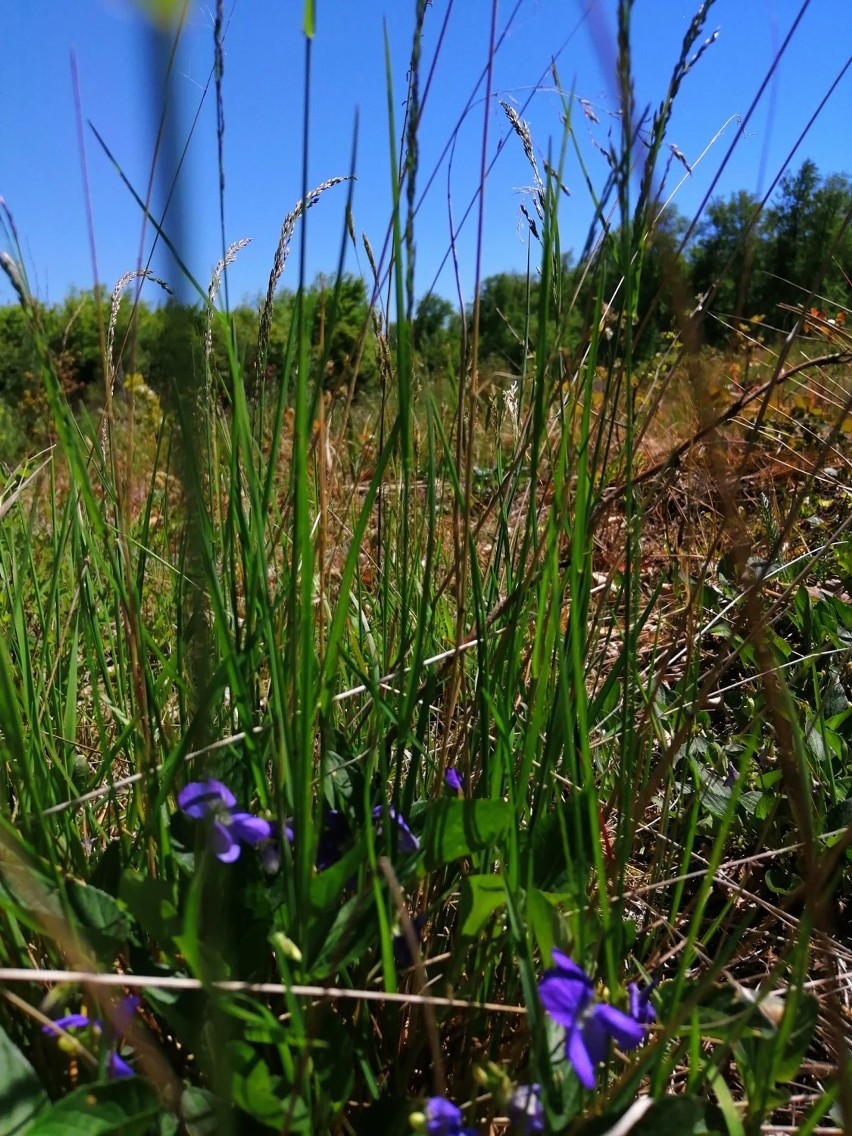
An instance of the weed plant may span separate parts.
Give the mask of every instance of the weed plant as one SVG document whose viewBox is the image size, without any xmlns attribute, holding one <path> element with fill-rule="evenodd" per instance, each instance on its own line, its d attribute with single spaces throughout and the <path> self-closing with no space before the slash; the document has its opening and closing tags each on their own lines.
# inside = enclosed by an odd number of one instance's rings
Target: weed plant
<svg viewBox="0 0 852 1136">
<path fill-rule="evenodd" d="M 357 357 L 342 388 L 328 395 L 307 334 L 312 318 L 304 275 L 277 385 L 263 379 L 270 328 L 261 312 L 257 369 L 249 373 L 217 290 L 237 246 L 226 249 L 209 292 L 184 275 L 170 286 L 192 290 L 228 343 L 228 371 L 213 369 L 209 338 L 175 324 L 181 373 L 163 406 L 138 378 L 112 397 L 119 286 L 104 337 L 107 396 L 98 422 L 71 413 L 15 248 L 3 264 L 31 321 L 55 442 L 10 477 L 0 506 L 0 1094 L 0 1133 L 401 1133 L 406 1132 L 727 1133 L 852 1131 L 850 1056 L 850 606 L 849 465 L 841 444 L 850 397 L 836 385 L 833 410 L 794 445 L 784 383 L 832 384 L 851 354 L 842 328 L 816 351 L 796 336 L 761 350 L 760 383 L 737 393 L 700 346 L 701 309 L 680 297 L 677 332 L 648 373 L 637 363 L 636 299 L 648 242 L 659 214 L 665 132 L 675 98 L 704 51 L 706 3 L 691 24 L 661 107 L 640 125 L 631 93 L 630 2 L 617 5 L 622 134 L 610 150 L 611 177 L 596 193 L 597 231 L 612 255 L 586 252 L 594 304 L 583 312 L 562 288 L 559 213 L 564 165 L 575 148 L 571 98 L 564 96 L 564 131 L 539 168 L 527 126 L 514 124 L 535 168 L 536 303 L 528 308 L 528 365 L 485 406 L 480 394 L 476 307 L 442 405 L 415 372 L 412 325 L 424 0 L 418 0 L 401 151 L 393 114 L 400 101 L 388 67 L 389 175 L 395 199 L 386 254 L 370 255 L 381 384 L 376 399 L 353 410 Z M 285 221 L 268 288 L 271 303 L 295 231 L 314 202 L 352 192 L 347 182 L 305 190 Z M 683 444 L 672 448 L 659 426 L 666 406 L 678 405 Z M 785 449 L 770 449 L 764 435 L 781 421 Z M 180 250 L 138 197 L 148 224 Z M 311 137 L 308 80 L 303 146 Z M 221 18 L 216 41 L 221 108 Z M 333 339 L 335 296 L 325 315 Z"/>
</svg>

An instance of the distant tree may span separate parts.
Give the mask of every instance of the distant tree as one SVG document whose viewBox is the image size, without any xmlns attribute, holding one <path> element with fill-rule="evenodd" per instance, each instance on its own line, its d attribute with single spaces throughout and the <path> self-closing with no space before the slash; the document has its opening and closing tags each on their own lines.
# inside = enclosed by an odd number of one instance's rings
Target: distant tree
<svg viewBox="0 0 852 1136">
<path fill-rule="evenodd" d="M 249 394 L 253 392 L 256 379 L 258 312 L 246 304 L 241 304 L 231 310 L 227 319 L 219 313 L 212 321 L 210 370 L 212 378 L 218 382 L 230 398 L 233 380 L 231 358 L 231 348 L 233 348 L 236 365 L 244 380 Z M 204 313 L 203 318 L 206 323 L 208 313 Z"/>
<path fill-rule="evenodd" d="M 621 351 L 621 332 L 628 319 L 634 328 L 633 351 L 636 358 L 647 358 L 657 350 L 663 333 L 676 328 L 684 310 L 691 307 L 691 288 L 687 262 L 680 249 L 688 221 L 674 207 L 664 210 L 636 256 L 634 241 L 630 241 L 634 285 L 631 308 L 625 311 L 626 295 L 621 283 L 625 272 L 622 257 L 622 230 L 616 230 L 601 244 L 591 264 L 566 269 L 563 295 L 568 297 L 579 288 L 575 309 L 568 315 L 569 344 L 575 342 L 591 324 L 593 308 L 603 278 L 603 297 L 608 302 L 614 296 L 614 303 L 606 318 L 606 344 L 601 343 L 602 358 Z M 660 213 L 659 206 L 651 212 Z"/>
<path fill-rule="evenodd" d="M 363 278 L 346 273 L 337 281 L 329 281 L 321 276 L 312 286 L 313 299 L 312 351 L 315 364 L 324 366 L 323 385 L 329 389 L 350 383 L 356 363 L 358 384 L 370 383 L 377 378 L 378 372 L 376 345 L 366 287 Z"/>
<path fill-rule="evenodd" d="M 146 345 L 149 373 L 144 378 L 161 399 L 164 408 L 172 409 L 181 393 L 194 387 L 204 367 L 203 348 L 205 316 L 198 308 L 184 305 L 171 297 L 153 312 L 145 331 L 152 337 Z"/>
<path fill-rule="evenodd" d="M 641 259 L 635 316 L 638 326 L 644 329 L 636 348 L 640 355 L 649 356 L 659 347 L 661 335 L 665 332 L 676 330 L 685 313 L 692 305 L 687 263 L 680 249 L 687 226 L 687 219 L 675 208 L 669 207 L 661 215 L 650 235 Z"/>
<path fill-rule="evenodd" d="M 444 376 L 458 365 L 460 320 L 454 306 L 447 300 L 432 292 L 421 298 L 417 306 L 413 326 L 413 343 L 421 364 L 430 377 Z"/>
<path fill-rule="evenodd" d="M 10 403 L 17 403 L 22 398 L 27 381 L 25 376 L 32 375 L 38 368 L 38 355 L 29 328 L 29 320 L 19 305 L 0 307 L 0 398 Z"/>
<path fill-rule="evenodd" d="M 772 323 L 788 328 L 797 317 L 778 308 L 779 302 L 802 306 L 811 290 L 839 305 L 848 303 L 849 281 L 852 274 L 852 231 L 849 226 L 849 217 L 852 206 L 852 184 L 846 175 L 833 175 L 823 180 L 814 162 L 806 160 L 795 174 L 789 174 L 781 181 L 778 196 L 766 213 L 766 263 L 769 274 L 764 287 L 765 305 L 772 313 Z M 831 258 L 828 253 L 834 245 L 836 250 Z"/>
<path fill-rule="evenodd" d="M 527 323 L 527 312 L 535 310 L 535 287 L 525 274 L 515 273 L 500 273 L 489 277 L 483 282 L 480 300 L 479 355 L 481 363 L 490 363 L 492 367 L 517 373 L 522 371 L 525 360 L 525 331 Z"/>
<path fill-rule="evenodd" d="M 759 303 L 766 251 L 764 219 L 758 213 L 759 201 L 751 194 L 741 189 L 726 200 L 717 198 L 710 202 L 692 243 L 689 256 L 691 289 L 696 298 L 706 296 L 715 284 L 716 294 L 709 303 L 704 324 L 704 334 L 708 342 L 720 344 L 729 341 L 732 325 L 756 313 L 755 306 Z"/>
<path fill-rule="evenodd" d="M 283 289 L 276 295 L 273 305 L 269 345 L 267 353 L 267 377 L 277 381 L 282 378 L 281 369 L 283 365 L 296 307 L 296 294 L 288 289 Z M 254 335 L 257 339 L 257 313 L 255 313 L 255 324 Z"/>
<path fill-rule="evenodd" d="M 71 292 L 56 313 L 57 322 L 50 345 L 56 355 L 64 355 L 67 367 L 73 374 L 76 385 L 79 390 L 95 386 L 102 390 L 104 379 L 104 364 L 102 342 L 105 343 L 109 314 L 109 305 L 104 295 L 97 297 L 93 291 Z"/>
</svg>

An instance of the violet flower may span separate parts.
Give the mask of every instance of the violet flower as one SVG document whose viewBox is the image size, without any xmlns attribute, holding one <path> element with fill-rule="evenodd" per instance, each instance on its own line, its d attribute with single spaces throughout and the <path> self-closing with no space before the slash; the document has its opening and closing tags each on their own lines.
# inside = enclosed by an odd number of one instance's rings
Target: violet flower
<svg viewBox="0 0 852 1136">
<path fill-rule="evenodd" d="M 349 823 L 344 813 L 335 809 L 329 809 L 323 814 L 322 827 L 317 844 L 316 865 L 317 871 L 324 871 L 337 863 L 352 846 L 353 840 Z M 390 805 L 388 814 L 398 828 L 398 848 L 401 853 L 413 853 L 419 849 L 420 843 L 402 816 Z M 279 870 L 281 862 L 281 843 L 276 839 L 268 840 L 265 831 L 263 836 L 257 837 L 255 841 L 265 841 L 261 854 L 261 862 L 267 874 L 274 874 Z M 377 828 L 377 835 L 382 836 L 382 818 L 385 806 L 377 805 L 372 811 L 372 818 Z M 289 820 L 285 823 L 283 837 L 292 845 L 294 841 L 293 821 Z M 242 817 L 247 814 L 231 814 Z"/>
<path fill-rule="evenodd" d="M 427 1136 L 476 1136 L 475 1129 L 463 1127 L 463 1119 L 461 1109 L 445 1098 L 437 1096 L 428 1099 L 426 1103 L 426 1130 Z"/>
<path fill-rule="evenodd" d="M 464 777 L 455 768 L 449 767 L 444 771 L 444 780 L 447 788 L 459 795 L 462 793 L 464 786 Z"/>
<path fill-rule="evenodd" d="M 636 983 L 628 984 L 629 1006 L 629 1013 L 632 1018 L 641 1025 L 648 1025 L 656 1022 L 656 1012 L 650 1001 L 651 994 L 657 983 L 655 979 L 640 989 Z"/>
<path fill-rule="evenodd" d="M 413 853 L 417 851 L 420 845 L 419 840 L 411 830 L 403 816 L 396 811 L 392 805 L 388 809 L 388 816 L 395 821 L 399 831 L 398 842 L 399 851 L 403 853 Z M 383 805 L 378 805 L 373 809 L 372 818 L 378 822 L 377 835 L 382 836 L 381 820 L 384 809 Z"/>
<path fill-rule="evenodd" d="M 292 847 L 294 840 L 294 832 L 292 821 L 288 820 L 281 827 L 280 831 L 283 839 L 272 838 L 264 841 L 259 845 L 259 853 L 261 865 L 265 873 L 269 875 L 275 875 L 280 870 L 282 859 L 282 844 L 284 840 Z"/>
<path fill-rule="evenodd" d="M 633 1049 L 641 1043 L 645 1035 L 645 1028 L 633 1017 L 605 1003 L 595 1000 L 593 982 L 584 971 L 561 951 L 553 949 L 555 967 L 544 974 L 538 985 L 540 999 L 545 1009 L 566 1031 L 566 1057 L 572 1065 L 582 1085 L 588 1089 L 594 1089 L 597 1066 L 606 1058 L 609 1039 L 613 1038 L 624 1050 Z"/>
<path fill-rule="evenodd" d="M 60 1031 L 91 1029 L 97 1033 L 105 1032 L 112 1042 L 112 1047 L 107 1059 L 106 1068 L 108 1079 L 115 1079 L 135 1076 L 134 1070 L 120 1055 L 118 1051 L 121 1041 L 140 1002 L 139 997 L 132 995 L 123 999 L 114 1011 L 111 1023 L 105 1029 L 101 1021 L 80 1013 L 61 1016 L 42 1028 L 43 1033 L 60 1036 Z"/>
<path fill-rule="evenodd" d="M 90 1019 L 87 1015 L 79 1014 L 68 1014 L 55 1019 L 49 1024 L 43 1025 L 41 1028 L 43 1033 L 59 1036 L 59 1030 L 67 1031 L 87 1028 L 92 1024 Z"/>
<path fill-rule="evenodd" d="M 323 822 L 323 827 L 319 837 L 316 856 L 316 867 L 321 872 L 341 859 L 347 849 L 347 845 L 351 840 L 351 835 L 348 823 L 344 814 L 337 809 L 326 810 Z"/>
<path fill-rule="evenodd" d="M 232 863 L 240 857 L 241 843 L 256 845 L 272 837 L 272 827 L 269 822 L 246 812 L 236 810 L 236 797 L 222 782 L 212 779 L 188 783 L 179 794 L 177 800 L 182 811 L 192 819 L 205 819 L 209 821 L 211 846 L 218 859 L 224 863 Z"/>
<path fill-rule="evenodd" d="M 537 1082 L 526 1085 L 516 1085 L 508 1102 L 507 1109 L 509 1117 L 516 1131 L 522 1136 L 531 1136 L 544 1132 L 544 1110 L 541 1098 L 541 1086 Z"/>
</svg>

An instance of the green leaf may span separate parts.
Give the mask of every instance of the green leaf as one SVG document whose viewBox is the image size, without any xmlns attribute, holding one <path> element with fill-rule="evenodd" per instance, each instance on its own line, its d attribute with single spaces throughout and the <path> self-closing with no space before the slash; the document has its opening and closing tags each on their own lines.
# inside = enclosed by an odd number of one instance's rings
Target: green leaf
<svg viewBox="0 0 852 1136">
<path fill-rule="evenodd" d="M 795 1015 L 790 1033 L 783 1047 L 783 1051 L 775 1054 L 773 1077 L 776 1082 L 784 1083 L 792 1080 L 798 1073 L 815 1031 L 819 1013 L 819 1006 L 816 998 L 808 994 L 804 994 L 798 997 L 795 1008 Z"/>
<path fill-rule="evenodd" d="M 499 842 L 508 830 L 513 820 L 512 806 L 507 802 L 482 799 L 462 800 L 448 798 L 434 802 L 427 807 L 423 841 L 427 870 L 454 861 Z"/>
<path fill-rule="evenodd" d="M 535 938 L 543 959 L 549 961 L 552 956 L 552 949 L 561 938 L 561 930 L 558 906 L 563 897 L 557 894 L 551 895 L 537 888 L 531 888 L 526 895 L 526 917 Z"/>
<path fill-rule="evenodd" d="M 47 1112 L 43 1112 L 27 1132 L 27 1136 L 125 1136 L 147 1136 L 157 1124 L 163 1110 L 153 1086 L 141 1078 L 135 1077 L 109 1083 L 85 1085 L 62 1098 Z"/>
<path fill-rule="evenodd" d="M 795 1007 L 787 1003 L 784 1023 L 780 1029 L 764 1020 L 762 1029 L 753 1036 L 743 1035 L 733 1048 L 748 1096 L 760 1099 L 762 1106 L 768 1111 L 783 1104 L 787 1094 L 782 1087 L 795 1078 L 812 1039 L 818 1016 L 817 1000 L 808 994 L 796 999 Z M 792 1010 L 795 1016 L 791 1024 L 786 1021 L 786 1017 Z M 789 1033 L 782 1032 L 789 1025 Z"/>
<path fill-rule="evenodd" d="M 104 891 L 77 881 L 71 881 L 67 887 L 67 894 L 72 909 L 87 932 L 90 940 L 97 950 L 110 950 L 128 937 L 131 929 L 131 923 L 127 915 L 114 898 Z"/>
<path fill-rule="evenodd" d="M 232 1070 L 232 1099 L 239 1108 L 260 1123 L 277 1131 L 281 1131 L 289 1107 L 288 1094 L 281 1091 L 283 1080 L 280 1076 L 273 1076 L 268 1067 L 254 1048 L 243 1041 L 233 1041 L 227 1046 Z"/>
<path fill-rule="evenodd" d="M 48 1098 L 32 1066 L 12 1042 L 2 1028 L 0 1030 L 0 1136 L 22 1136 L 36 1116 L 48 1104 Z"/>
<path fill-rule="evenodd" d="M 120 898 L 136 920 L 149 936 L 162 943 L 168 941 L 179 928 L 177 921 L 178 912 L 172 900 L 172 886 L 164 880 L 150 878 L 133 871 L 127 870 L 122 874 L 119 890 Z"/>
<path fill-rule="evenodd" d="M 357 876 L 359 869 L 364 862 L 366 854 L 363 841 L 359 841 L 355 846 L 350 849 L 336 862 L 329 867 L 317 873 L 311 881 L 310 898 L 312 908 L 318 912 L 339 909 L 341 896 L 350 881 Z"/>
<path fill-rule="evenodd" d="M 88 880 L 89 885 L 100 889 L 113 896 L 119 895 L 119 890 L 123 859 L 121 840 L 117 838 L 110 841 L 105 848 Z"/>
<path fill-rule="evenodd" d="M 320 923 L 313 930 L 322 936 L 316 948 L 316 958 L 311 957 L 310 972 L 314 981 L 325 981 L 340 971 L 353 959 L 360 959 L 378 942 L 379 934 L 374 913 L 357 894 L 342 904 L 327 929 Z"/>
<path fill-rule="evenodd" d="M 324 1107 L 335 1112 L 341 1112 L 351 1094 L 355 1075 L 355 1063 L 353 1059 L 354 1045 L 351 1032 L 338 1017 L 326 1014 L 322 1024 L 322 1044 L 313 1045 L 311 1056 L 317 1081 L 321 1088 Z"/>
<path fill-rule="evenodd" d="M 823 833 L 830 833 L 845 829 L 852 823 L 852 796 L 835 805 L 828 811 L 825 817 L 822 828 Z M 830 843 L 835 843 L 843 837 L 838 836 L 831 839 Z"/>
<path fill-rule="evenodd" d="M 569 798 L 546 813 L 538 813 L 524 834 L 526 841 L 522 843 L 529 862 L 525 863 L 525 871 L 531 872 L 532 883 L 537 887 L 550 891 L 558 891 L 569 884 L 571 878 L 581 878 L 583 888 L 588 875 L 588 865 L 593 862 L 593 852 L 589 826 L 585 813 L 575 807 Z M 578 811 L 580 819 L 579 826 L 577 822 Z"/>
<path fill-rule="evenodd" d="M 217 1130 L 218 1122 L 215 1104 L 215 1099 L 210 1092 L 190 1085 L 184 1091 L 181 1098 L 181 1116 L 188 1136 L 214 1136 Z"/>
<path fill-rule="evenodd" d="M 629 1127 L 630 1136 L 718 1136 L 726 1136 L 728 1129 L 721 1112 L 716 1106 L 701 1098 L 678 1096 L 664 1096 L 651 1104 Z M 626 1119 L 625 1112 L 611 1113 L 605 1114 L 583 1128 L 587 1136 L 601 1136 L 612 1131 L 621 1119 Z M 632 1107 L 638 1111 L 642 1107 L 637 1100 Z"/>
<path fill-rule="evenodd" d="M 476 874 L 465 877 L 462 882 L 460 906 L 461 932 L 464 937 L 472 938 L 478 936 L 495 912 L 505 905 L 506 901 L 505 885 L 501 874 Z"/>
<path fill-rule="evenodd" d="M 711 815 L 717 819 L 725 818 L 731 799 L 732 791 L 722 778 L 705 765 L 691 757 L 693 768 L 701 786 L 700 793 L 701 803 Z"/>
<path fill-rule="evenodd" d="M 777 895 L 790 895 L 801 883 L 800 878 L 779 866 L 774 866 L 767 869 L 764 878 L 766 884 L 770 891 Z"/>
</svg>

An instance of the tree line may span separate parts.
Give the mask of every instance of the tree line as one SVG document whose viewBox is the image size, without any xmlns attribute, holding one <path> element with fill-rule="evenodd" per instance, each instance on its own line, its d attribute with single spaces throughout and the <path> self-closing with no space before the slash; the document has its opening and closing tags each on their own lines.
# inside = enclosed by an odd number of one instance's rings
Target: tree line
<svg viewBox="0 0 852 1136">
<path fill-rule="evenodd" d="M 813 162 L 805 161 L 797 172 L 786 175 L 766 209 L 746 190 L 712 200 L 691 232 L 685 218 L 671 207 L 665 211 L 633 260 L 638 281 L 634 311 L 617 314 L 637 328 L 636 353 L 647 358 L 701 305 L 700 337 L 707 346 L 723 349 L 734 341 L 740 322 L 759 319 L 764 329 L 787 333 L 802 305 L 840 312 L 849 305 L 852 282 L 852 182 L 846 174 L 821 175 Z M 566 254 L 559 263 L 554 286 L 560 301 L 551 305 L 551 326 L 540 327 L 538 280 L 523 273 L 501 272 L 483 281 L 480 304 L 479 357 L 482 369 L 496 379 L 518 375 L 537 348 L 536 335 L 547 334 L 549 345 L 564 344 L 567 350 L 580 338 L 604 274 L 603 296 L 618 284 L 620 233 L 606 232 L 590 262 L 574 265 Z M 320 278 L 309 287 L 306 305 L 314 364 L 322 367 L 325 386 L 345 385 L 355 373 L 358 384 L 375 384 L 379 374 L 379 349 L 370 296 L 364 280 L 347 274 L 337 282 Z M 120 309 L 115 334 L 116 350 L 125 371 L 139 372 L 158 394 L 167 395 L 178 365 L 203 367 L 206 313 L 199 308 L 182 309 L 171 299 L 156 307 L 125 300 Z M 69 398 L 103 390 L 103 330 L 109 322 L 109 298 L 82 291 L 38 310 L 43 334 Z M 463 313 L 440 295 L 422 297 L 413 312 L 412 333 L 416 369 L 426 379 L 458 374 L 470 309 Z M 18 306 L 0 307 L 0 399 L 19 413 L 18 423 L 26 429 L 28 409 L 39 414 L 39 361 L 26 316 Z M 284 288 L 276 296 L 271 314 L 269 344 L 262 361 L 257 356 L 258 306 L 243 302 L 231 312 L 231 332 L 245 376 L 258 375 L 262 363 L 265 379 L 275 381 L 280 375 L 297 306 L 297 294 Z M 220 321 L 213 321 L 212 365 L 223 377 L 229 373 L 227 334 Z"/>
</svg>

